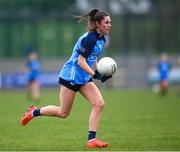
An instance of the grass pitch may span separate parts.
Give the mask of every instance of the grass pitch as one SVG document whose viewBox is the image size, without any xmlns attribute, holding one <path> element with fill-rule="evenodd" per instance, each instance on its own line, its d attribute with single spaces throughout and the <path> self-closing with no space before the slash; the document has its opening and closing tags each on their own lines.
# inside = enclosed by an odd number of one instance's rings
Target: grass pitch
<svg viewBox="0 0 180 152">
<path fill-rule="evenodd" d="M 106 104 L 102 117 L 97 136 L 101 139 L 109 142 L 109 147 L 105 149 L 96 149 L 94 150 L 107 151 L 125 151 L 129 150 L 144 151 L 148 150 L 152 151 L 156 150 L 165 151 L 169 151 L 180 150 L 180 97 L 177 97 L 175 93 L 171 92 L 165 97 L 160 97 L 148 90 L 138 91 L 113 91 L 105 90 L 107 91 L 102 91 Z M 59 105 L 58 97 L 59 91 L 57 88 L 52 90 L 42 90 L 42 100 L 38 103 L 33 103 L 26 100 L 25 91 L 21 90 L 15 91 L 0 91 L 0 151 L 8 151 L 12 150 L 19 151 L 45 151 L 84 151 L 88 150 L 85 145 L 87 139 L 88 121 L 91 108 L 89 104 L 81 95 L 77 94 L 71 114 L 68 118 L 64 119 L 48 117 L 41 117 L 33 119 L 25 128 L 20 125 L 20 119 L 29 105 L 34 104 L 40 107 L 51 104 L 55 105 Z"/>
</svg>

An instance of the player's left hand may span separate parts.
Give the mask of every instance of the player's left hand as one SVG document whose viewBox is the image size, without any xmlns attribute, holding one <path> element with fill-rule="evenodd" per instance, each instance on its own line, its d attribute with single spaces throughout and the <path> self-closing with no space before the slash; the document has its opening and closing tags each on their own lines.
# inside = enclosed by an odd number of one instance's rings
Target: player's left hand
<svg viewBox="0 0 180 152">
<path fill-rule="evenodd" d="M 103 77 L 103 75 L 101 74 L 96 70 L 93 76 L 94 80 L 95 79 L 101 80 Z"/>
<path fill-rule="evenodd" d="M 94 76 L 93 77 L 94 79 L 98 79 L 99 80 L 103 83 L 107 80 L 113 77 L 111 76 L 107 76 L 100 74 L 96 69 Z"/>
<path fill-rule="evenodd" d="M 111 76 L 106 76 L 104 75 L 101 79 L 102 84 L 103 83 L 109 79 L 113 77 Z"/>
</svg>

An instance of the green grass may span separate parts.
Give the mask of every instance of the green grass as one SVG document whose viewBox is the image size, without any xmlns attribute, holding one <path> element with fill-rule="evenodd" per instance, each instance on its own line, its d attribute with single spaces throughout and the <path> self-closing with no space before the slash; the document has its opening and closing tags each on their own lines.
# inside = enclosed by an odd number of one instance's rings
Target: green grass
<svg viewBox="0 0 180 152">
<path fill-rule="evenodd" d="M 103 113 L 97 136 L 101 139 L 108 141 L 110 145 L 105 149 L 97 149 L 99 150 L 114 151 L 121 150 L 119 151 L 134 150 L 138 151 L 141 150 L 159 150 L 163 151 L 176 150 L 180 150 L 180 98 L 178 98 L 174 92 L 170 92 L 168 96 L 164 97 L 159 97 L 148 90 L 140 91 L 107 91 L 103 91 L 103 95 L 106 102 L 106 106 Z M 74 150 L 83 151 L 88 150 L 85 146 L 87 137 L 89 113 L 91 109 L 89 104 L 79 93 L 76 97 L 71 114 L 68 118 L 64 119 L 57 118 L 43 117 L 36 118 L 25 127 L 20 126 L 20 118 L 24 113 L 28 106 L 33 103 L 26 100 L 25 95 L 25 91 L 21 90 L 15 91 L 0 91 L 0 150 L 3 151 L 13 150 L 20 151 L 24 150 L 28 151 L 39 150 L 54 150 L 59 151 L 63 150 L 74 151 Z M 59 105 L 58 97 L 59 89 L 54 89 L 52 90 L 42 90 L 42 100 L 35 105 L 40 106 L 51 104 Z"/>
</svg>

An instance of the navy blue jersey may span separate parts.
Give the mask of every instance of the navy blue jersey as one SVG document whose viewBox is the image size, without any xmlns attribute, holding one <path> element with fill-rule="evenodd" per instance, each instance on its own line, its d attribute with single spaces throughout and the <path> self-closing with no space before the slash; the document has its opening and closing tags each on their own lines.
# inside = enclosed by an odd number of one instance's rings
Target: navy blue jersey
<svg viewBox="0 0 180 152">
<path fill-rule="evenodd" d="M 29 62 L 28 60 L 27 66 L 29 70 L 29 72 L 28 76 L 29 80 L 36 80 L 38 78 L 40 69 L 40 62 L 37 60 L 30 60 Z"/>
<path fill-rule="evenodd" d="M 167 80 L 168 78 L 169 73 L 171 66 L 169 62 L 161 61 L 160 61 L 158 65 L 159 75 L 159 80 Z"/>
<path fill-rule="evenodd" d="M 73 49 L 73 52 L 70 58 L 65 64 L 60 72 L 59 77 L 63 78 L 63 79 L 72 83 L 73 84 L 84 84 L 88 82 L 91 78 L 91 76 L 81 68 L 78 64 L 78 59 L 79 55 L 82 55 L 85 59 L 86 57 L 86 61 L 89 66 L 92 67 L 96 61 L 98 56 L 101 54 L 103 49 L 104 49 L 106 41 L 104 36 L 102 37 L 101 38 L 97 32 L 86 32 L 79 38 L 75 45 Z"/>
</svg>

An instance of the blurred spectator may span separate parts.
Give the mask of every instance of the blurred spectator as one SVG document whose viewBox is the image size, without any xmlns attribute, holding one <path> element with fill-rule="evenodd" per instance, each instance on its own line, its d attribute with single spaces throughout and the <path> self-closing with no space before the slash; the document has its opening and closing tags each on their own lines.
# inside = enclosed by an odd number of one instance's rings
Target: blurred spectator
<svg viewBox="0 0 180 152">
<path fill-rule="evenodd" d="M 180 56 L 177 61 L 178 66 L 178 70 L 180 73 Z M 178 86 L 177 91 L 177 96 L 180 97 L 180 90 Z M 180 77 L 179 78 L 180 80 Z"/>
<path fill-rule="evenodd" d="M 39 55 L 35 52 L 33 51 L 29 53 L 28 58 L 27 64 L 28 76 L 27 94 L 28 99 L 31 99 L 33 101 L 38 101 L 40 98 L 40 87 L 38 79 L 39 78 L 40 68 L 40 64 L 38 56 Z"/>
<path fill-rule="evenodd" d="M 159 72 L 159 80 L 158 78 L 159 86 L 159 95 L 163 96 L 167 94 L 169 86 L 169 80 L 168 78 L 171 67 L 171 65 L 168 58 L 168 54 L 164 53 L 163 52 L 160 56 L 160 60 L 157 67 Z"/>
</svg>

